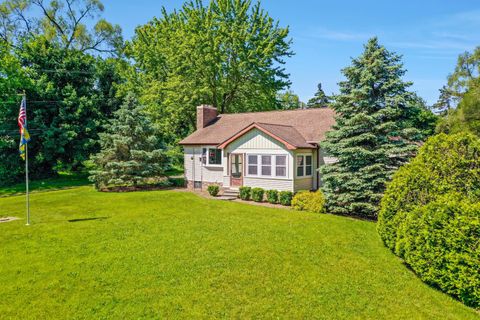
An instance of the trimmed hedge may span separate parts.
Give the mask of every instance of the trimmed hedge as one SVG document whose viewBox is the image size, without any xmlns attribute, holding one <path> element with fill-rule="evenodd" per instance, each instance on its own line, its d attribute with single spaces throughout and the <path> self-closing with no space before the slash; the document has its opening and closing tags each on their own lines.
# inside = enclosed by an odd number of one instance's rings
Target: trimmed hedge
<svg viewBox="0 0 480 320">
<path fill-rule="evenodd" d="M 268 202 L 272 204 L 274 204 L 278 203 L 278 194 L 279 194 L 277 190 L 267 190 L 266 193 L 266 197 Z"/>
<path fill-rule="evenodd" d="M 211 196 L 216 197 L 218 194 L 220 189 L 218 185 L 209 185 L 207 188 L 207 190 Z"/>
<path fill-rule="evenodd" d="M 243 186 L 239 188 L 239 195 L 240 199 L 245 200 L 250 200 L 251 196 L 251 187 Z"/>
<path fill-rule="evenodd" d="M 476 308 L 480 307 L 480 203 L 472 203 L 468 200 L 460 199 L 461 195 L 450 193 L 424 206 L 419 207 L 407 215 L 405 221 L 399 227 L 397 231 L 397 240 L 395 250 L 420 277 L 424 281 L 436 287 L 449 294 L 456 296 L 465 304 Z"/>
<path fill-rule="evenodd" d="M 264 197 L 264 189 L 260 188 L 253 188 L 251 191 L 251 198 L 256 202 L 262 202 Z"/>
<path fill-rule="evenodd" d="M 315 192 L 305 191 L 301 191 L 296 194 L 293 198 L 291 202 L 292 208 L 296 210 L 303 211 L 308 211 L 318 213 L 325 213 L 325 198 L 322 192 L 319 190 Z"/>
<path fill-rule="evenodd" d="M 293 193 L 289 191 L 281 191 L 279 194 L 279 200 L 280 204 L 284 205 L 285 206 L 290 206 L 293 197 Z"/>
<path fill-rule="evenodd" d="M 478 256 L 480 241 L 478 205 L 472 204 L 480 200 L 480 139 L 470 134 L 461 133 L 453 135 L 441 134 L 430 138 L 420 150 L 418 155 L 408 164 L 399 169 L 388 186 L 382 200 L 377 227 L 379 234 L 386 245 L 406 262 L 425 281 L 459 298 L 466 304 L 476 307 L 480 307 L 480 267 Z"/>
</svg>

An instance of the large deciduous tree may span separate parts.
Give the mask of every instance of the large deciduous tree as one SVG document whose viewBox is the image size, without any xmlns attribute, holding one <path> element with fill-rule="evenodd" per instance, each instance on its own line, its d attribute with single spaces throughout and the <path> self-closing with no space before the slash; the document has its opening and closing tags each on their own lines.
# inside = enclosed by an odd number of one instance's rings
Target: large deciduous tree
<svg viewBox="0 0 480 320">
<path fill-rule="evenodd" d="M 336 123 L 323 145 L 327 154 L 338 159 L 336 163 L 322 167 L 324 185 L 323 190 L 326 196 L 328 209 L 333 213 L 355 215 L 371 218 L 376 218 L 379 202 L 385 189 L 385 185 L 395 170 L 408 161 L 417 152 L 417 142 L 423 138 L 423 133 L 415 128 L 419 100 L 415 95 L 408 91 L 409 83 L 401 80 L 405 73 L 400 57 L 379 44 L 377 38 L 372 38 L 368 42 L 362 55 L 352 60 L 352 65 L 342 70 L 346 80 L 339 83 L 340 91 L 332 105 L 337 114 Z"/>
<path fill-rule="evenodd" d="M 207 7 L 199 0 L 188 2 L 178 11 L 168 14 L 164 8 L 162 16 L 139 28 L 127 49 L 128 54 L 135 60 L 135 72 L 130 72 L 132 88 L 140 94 L 140 100 L 157 119 L 160 125 L 173 134 L 173 140 L 186 135 L 195 128 L 195 107 L 200 104 L 209 104 L 215 106 L 223 113 L 274 109 L 279 108 L 276 98 L 277 92 L 288 87 L 289 83 L 288 76 L 283 67 L 284 59 L 291 56 L 289 33 L 288 28 L 283 28 L 262 9 L 259 2 L 254 4 L 249 0 L 212 0 Z"/>
</svg>

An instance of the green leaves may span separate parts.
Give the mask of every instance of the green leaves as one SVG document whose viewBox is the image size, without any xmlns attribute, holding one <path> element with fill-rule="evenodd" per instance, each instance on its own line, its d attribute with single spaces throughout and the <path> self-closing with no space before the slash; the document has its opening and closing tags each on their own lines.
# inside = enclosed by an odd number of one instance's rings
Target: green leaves
<svg viewBox="0 0 480 320">
<path fill-rule="evenodd" d="M 323 190 L 326 196 L 328 210 L 334 213 L 356 215 L 373 218 L 377 215 L 379 202 L 385 188 L 385 184 L 397 169 L 414 155 L 417 148 L 417 142 L 422 140 L 433 126 L 432 121 L 420 119 L 421 110 L 425 110 L 416 96 L 407 90 L 411 83 L 401 80 L 405 72 L 399 55 L 388 51 L 374 38 L 369 40 L 362 55 L 352 60 L 352 65 L 342 70 L 347 80 L 340 82 L 340 94 L 334 97 L 334 101 L 331 106 L 337 113 L 337 122 L 322 145 L 328 155 L 337 158 L 338 162 L 332 165 L 327 165 L 322 168 Z"/>
<path fill-rule="evenodd" d="M 195 107 L 201 104 L 209 104 L 218 108 L 221 113 L 277 109 L 276 93 L 289 85 L 288 77 L 283 67 L 284 59 L 292 55 L 287 28 L 282 28 L 262 10 L 259 3 L 252 5 L 250 1 L 228 0 L 217 0 L 210 3 L 206 8 L 201 1 L 191 1 L 184 4 L 181 10 L 172 13 L 162 12 L 162 17 L 138 28 L 134 38 L 127 46 L 127 54 L 135 60 L 136 73 L 130 73 L 136 83 L 142 83 L 139 98 L 164 130 L 172 133 L 171 140 L 175 141 L 191 132 L 195 127 Z"/>
</svg>

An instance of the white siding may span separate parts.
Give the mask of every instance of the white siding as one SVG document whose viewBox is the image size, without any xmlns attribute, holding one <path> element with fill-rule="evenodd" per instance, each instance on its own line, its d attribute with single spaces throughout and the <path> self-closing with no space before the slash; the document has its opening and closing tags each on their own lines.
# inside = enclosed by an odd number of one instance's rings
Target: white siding
<svg viewBox="0 0 480 320">
<path fill-rule="evenodd" d="M 307 177 L 309 178 L 296 178 L 294 181 L 294 191 L 296 192 L 302 190 L 312 190 L 313 186 L 313 178 L 311 177 Z"/>
<path fill-rule="evenodd" d="M 258 187 L 262 188 L 266 190 L 271 190 L 271 189 L 275 190 L 284 191 L 293 191 L 293 184 L 292 180 L 286 179 L 278 179 L 262 178 L 258 178 L 244 177 L 244 185 L 251 187 Z"/>
<path fill-rule="evenodd" d="M 245 170 L 244 174 L 243 186 L 260 187 L 266 189 L 273 189 L 282 191 L 286 190 L 293 191 L 293 153 L 289 150 L 285 148 L 283 144 L 277 141 L 261 131 L 257 129 L 253 129 L 233 142 L 224 150 L 225 154 L 237 153 L 248 154 L 254 154 L 283 155 L 287 155 L 287 176 L 282 178 L 249 176 L 246 173 L 246 167 L 247 159 L 245 155 L 244 162 Z M 230 181 L 229 173 L 226 164 L 224 167 L 224 181 Z"/>
<path fill-rule="evenodd" d="M 188 181 L 197 181 L 210 182 L 223 183 L 223 166 L 215 166 L 203 165 L 201 160 L 202 154 L 202 149 L 209 146 L 196 146 L 194 147 L 188 146 L 184 148 L 184 164 L 185 176 Z M 222 156 L 222 165 L 226 165 L 226 158 Z"/>
</svg>

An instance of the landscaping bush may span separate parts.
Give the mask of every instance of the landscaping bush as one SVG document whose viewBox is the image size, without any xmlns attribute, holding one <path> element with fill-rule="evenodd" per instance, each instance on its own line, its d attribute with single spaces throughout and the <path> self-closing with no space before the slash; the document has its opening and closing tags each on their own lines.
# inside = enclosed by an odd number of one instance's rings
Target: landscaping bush
<svg viewBox="0 0 480 320">
<path fill-rule="evenodd" d="M 480 306 L 480 288 L 479 245 L 480 206 L 471 204 L 480 201 L 480 139 L 470 134 L 461 133 L 453 135 L 440 134 L 429 139 L 419 151 L 418 156 L 398 171 L 389 185 L 382 200 L 377 229 L 384 243 L 407 263 L 424 280 L 457 297 L 470 306 Z"/>
<path fill-rule="evenodd" d="M 266 192 L 266 196 L 267 200 L 269 203 L 274 204 L 278 203 L 278 191 L 276 190 L 267 190 Z"/>
<path fill-rule="evenodd" d="M 176 187 L 180 187 L 178 188 L 185 187 L 186 181 L 185 183 L 185 178 L 181 177 L 178 178 L 170 177 L 169 176 L 168 180 L 171 186 Z"/>
<path fill-rule="evenodd" d="M 298 192 L 293 198 L 291 204 L 293 209 L 301 211 L 308 211 L 318 213 L 325 213 L 325 198 L 322 192 L 319 190 L 315 192 L 303 191 Z"/>
<path fill-rule="evenodd" d="M 239 197 L 243 200 L 250 200 L 251 194 L 251 187 L 250 187 L 243 186 L 239 188 Z"/>
<path fill-rule="evenodd" d="M 290 191 L 281 191 L 279 194 L 279 200 L 280 204 L 284 205 L 285 206 L 290 206 L 293 197 L 293 193 Z"/>
<path fill-rule="evenodd" d="M 208 191 L 210 195 L 214 197 L 218 195 L 220 188 L 218 185 L 209 185 L 207 188 Z"/>
<path fill-rule="evenodd" d="M 264 189 L 260 188 L 253 188 L 251 191 L 251 198 L 256 202 L 262 202 L 264 197 Z"/>
<path fill-rule="evenodd" d="M 469 198 L 478 199 L 480 194 L 480 139 L 470 134 L 463 133 L 452 135 L 440 134 L 431 138 L 421 147 L 417 156 L 409 163 L 399 169 L 393 177 L 392 181 L 388 185 L 384 196 L 381 202 L 381 209 L 379 215 L 377 227 L 380 235 L 387 246 L 393 250 L 396 242 L 396 231 L 400 223 L 405 220 L 407 214 L 416 208 L 429 203 L 445 193 L 457 192 Z"/>
<path fill-rule="evenodd" d="M 470 200 L 460 199 L 461 195 L 450 193 L 424 206 L 417 208 L 407 215 L 405 221 L 401 223 L 397 232 L 397 240 L 395 250 L 420 277 L 424 281 L 448 293 L 457 297 L 464 303 L 475 308 L 480 307 L 480 203 L 473 204 Z"/>
</svg>

